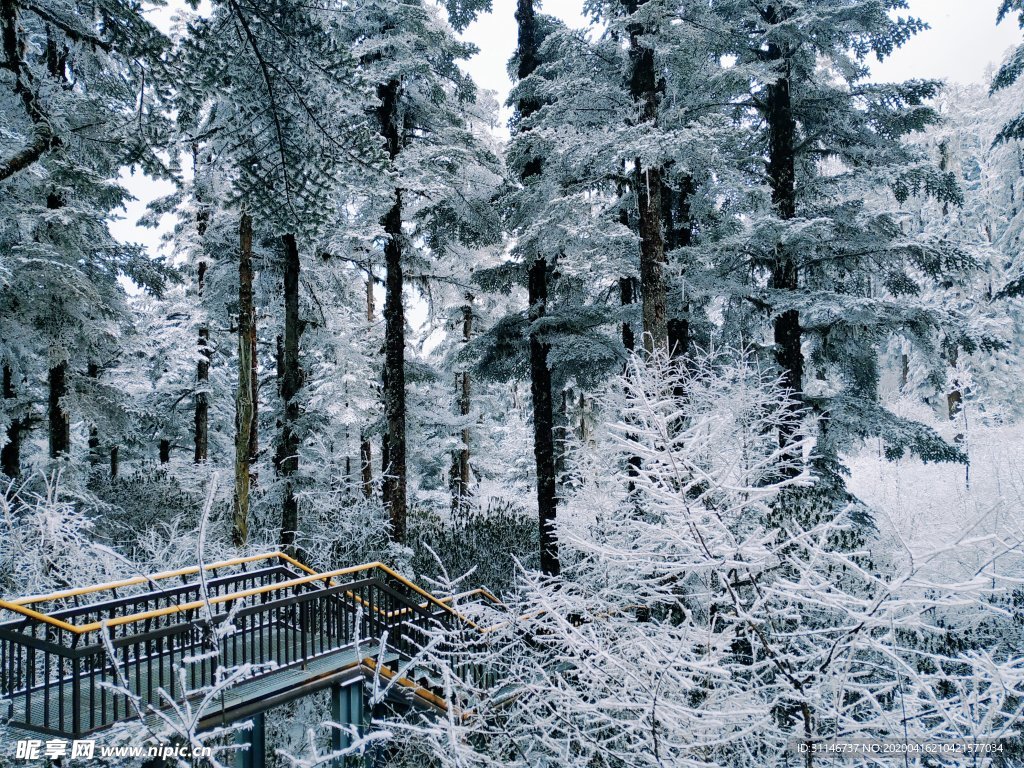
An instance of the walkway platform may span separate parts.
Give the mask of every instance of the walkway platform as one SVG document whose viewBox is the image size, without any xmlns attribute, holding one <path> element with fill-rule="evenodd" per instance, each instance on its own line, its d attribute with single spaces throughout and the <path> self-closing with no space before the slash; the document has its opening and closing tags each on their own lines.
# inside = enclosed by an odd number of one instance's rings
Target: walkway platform
<svg viewBox="0 0 1024 768">
<path fill-rule="evenodd" d="M 426 640 L 440 630 L 451 650 L 457 652 L 460 632 L 478 633 L 479 628 L 446 600 L 436 598 L 379 562 L 319 574 L 280 551 L 39 596 L 0 601 L 0 614 L 11 618 L 0 626 L 0 713 L 16 731 L 71 738 L 92 734 L 123 721 L 160 719 L 156 712 L 172 713 L 175 704 L 188 706 L 200 719 L 201 729 L 234 722 L 329 686 L 349 685 L 371 674 L 395 678 L 403 661 L 414 658 Z M 398 680 L 408 697 L 421 705 L 444 709 L 448 704 L 435 692 L 405 679 Z M 459 597 L 497 602 L 489 593 L 481 590 Z M 480 676 L 484 672 L 466 663 L 465 674 Z"/>
</svg>

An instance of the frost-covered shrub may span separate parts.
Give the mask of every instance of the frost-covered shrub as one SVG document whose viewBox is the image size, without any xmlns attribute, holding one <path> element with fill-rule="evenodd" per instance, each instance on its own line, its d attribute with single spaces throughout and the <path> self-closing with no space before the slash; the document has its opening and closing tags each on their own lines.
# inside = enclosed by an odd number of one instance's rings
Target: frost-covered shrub
<svg viewBox="0 0 1024 768">
<path fill-rule="evenodd" d="M 539 532 L 535 517 L 509 499 L 489 498 L 485 506 L 469 505 L 459 514 L 452 516 L 419 509 L 414 510 L 409 521 L 409 540 L 413 549 L 412 566 L 418 576 L 433 579 L 439 578 L 439 560 L 448 574 L 469 574 L 465 580 L 466 588 L 484 586 L 497 595 L 503 594 L 513 586 L 518 563 L 535 568 L 539 557 Z"/>
<path fill-rule="evenodd" d="M 120 554 L 95 540 L 93 519 L 96 509 L 95 500 L 71 493 L 62 487 L 60 475 L 31 477 L 20 484 L 8 480 L 0 488 L 0 594 L 17 596 L 44 593 L 83 584 L 100 583 L 120 576 L 131 567 Z"/>
<path fill-rule="evenodd" d="M 109 506 L 97 523 L 102 526 L 104 533 L 116 540 L 133 538 L 139 531 L 180 518 L 195 522 L 202 507 L 205 487 L 209 479 L 209 468 L 202 467 L 143 464 L 113 479 L 104 473 L 92 477 L 90 488 L 98 500 Z"/>
<path fill-rule="evenodd" d="M 354 496 L 348 488 L 328 489 L 304 492 L 300 496 L 300 528 L 296 543 L 310 565 L 319 570 L 330 570 L 377 560 L 388 560 L 389 538 L 389 522 L 386 512 L 378 502 Z"/>
</svg>

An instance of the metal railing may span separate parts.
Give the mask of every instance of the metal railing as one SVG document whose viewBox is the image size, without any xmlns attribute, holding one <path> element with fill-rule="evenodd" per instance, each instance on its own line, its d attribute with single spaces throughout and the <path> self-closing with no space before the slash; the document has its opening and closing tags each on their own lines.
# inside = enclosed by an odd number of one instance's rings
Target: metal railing
<svg viewBox="0 0 1024 768">
<path fill-rule="evenodd" d="M 219 670 L 249 667 L 246 683 L 282 669 L 300 668 L 313 660 L 360 643 L 381 645 L 404 658 L 413 658 L 431 633 L 440 629 L 453 638 L 462 630 L 480 629 L 444 600 L 439 600 L 379 562 L 318 574 L 278 552 L 80 589 L 0 603 L 0 609 L 15 613 L 16 619 L 0 625 L 0 693 L 11 725 L 46 734 L 75 736 L 94 731 L 209 689 Z M 477 677 L 483 672 L 466 666 L 465 674 Z M 106 598 L 81 605 L 85 596 Z"/>
</svg>

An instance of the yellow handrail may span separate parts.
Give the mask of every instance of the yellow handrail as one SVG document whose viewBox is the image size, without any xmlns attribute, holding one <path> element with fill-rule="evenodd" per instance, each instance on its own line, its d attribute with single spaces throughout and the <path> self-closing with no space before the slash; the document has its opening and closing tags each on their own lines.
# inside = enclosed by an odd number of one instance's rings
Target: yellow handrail
<svg viewBox="0 0 1024 768">
<path fill-rule="evenodd" d="M 67 622 L 46 615 L 13 602 L 0 600 L 0 607 L 50 625 L 78 634 L 80 634 L 77 627 Z"/>
<path fill-rule="evenodd" d="M 193 575 L 200 571 L 200 566 L 191 566 L 146 576 L 138 576 L 93 586 L 66 590 L 45 595 L 31 596 L 5 601 L 6 604 L 27 605 L 100 592 L 182 576 Z M 317 574 L 311 568 L 282 552 L 275 552 L 236 558 L 203 566 L 203 570 L 213 570 L 270 559 L 282 559 L 309 574 Z"/>
<path fill-rule="evenodd" d="M 110 589 L 119 582 L 76 590 L 70 590 L 39 598 L 26 598 L 20 601 L 0 601 L 0 608 L 5 608 L 79 635 L 91 633 L 104 627 L 114 627 L 200 608 L 208 604 L 217 605 L 239 599 L 298 586 L 323 580 L 329 584 L 335 577 L 375 569 L 379 569 L 412 590 L 431 603 L 439 607 L 473 628 L 478 628 L 475 623 L 381 562 L 376 562 L 339 569 L 323 573 L 317 573 L 280 552 L 266 555 L 253 556 L 206 566 L 210 569 L 275 557 L 279 557 L 299 566 L 311 575 L 273 584 L 250 588 L 204 600 L 198 600 L 183 604 L 81 625 L 74 625 L 24 607 L 23 602 L 37 602 Z M 189 568 L 155 575 L 160 578 L 197 573 L 200 567 L 194 566 Z M 121 581 L 124 586 L 146 582 L 146 577 L 138 577 Z"/>
</svg>

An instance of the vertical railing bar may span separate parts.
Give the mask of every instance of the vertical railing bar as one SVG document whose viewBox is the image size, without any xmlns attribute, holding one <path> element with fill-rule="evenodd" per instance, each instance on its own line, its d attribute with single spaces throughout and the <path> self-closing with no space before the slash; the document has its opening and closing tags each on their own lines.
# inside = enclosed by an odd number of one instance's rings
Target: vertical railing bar
<svg viewBox="0 0 1024 768">
<path fill-rule="evenodd" d="M 8 658 L 8 683 L 10 695 L 9 714 L 9 719 L 14 719 L 14 695 L 17 689 L 17 679 L 15 671 L 15 665 L 14 661 L 15 655 L 15 647 L 13 639 L 10 643 Z M 20 645 L 18 655 L 20 660 Z M 19 671 L 21 666 L 19 663 L 18 667 Z"/>
<path fill-rule="evenodd" d="M 264 617 L 264 613 L 261 605 L 257 605 L 258 610 L 251 615 L 251 619 L 249 627 L 250 634 L 248 656 L 249 660 L 255 663 L 262 663 L 264 659 L 263 631 Z M 263 603 L 260 599 L 259 603 Z"/>
<path fill-rule="evenodd" d="M 278 653 L 282 655 L 283 663 L 286 664 L 290 662 L 291 644 L 288 617 L 288 609 L 284 607 L 279 607 L 277 612 L 279 623 L 279 649 Z"/>
<path fill-rule="evenodd" d="M 307 601 L 306 622 L 303 629 L 304 634 L 308 635 L 308 642 L 310 649 L 311 658 L 318 655 L 317 637 L 320 633 L 319 632 L 313 633 L 313 628 L 321 626 L 319 622 L 320 616 L 320 597 L 315 597 Z"/>
<path fill-rule="evenodd" d="M 317 629 L 316 633 L 314 637 L 319 639 L 319 653 L 323 654 L 326 648 L 326 636 L 322 628 L 326 625 L 327 616 L 330 606 L 327 597 L 319 597 L 316 602 L 317 608 L 317 614 L 314 619 L 314 625 Z"/>
<path fill-rule="evenodd" d="M 31 696 L 35 675 L 35 650 L 26 646 L 26 724 L 31 724 Z M 31 631 L 32 637 L 35 638 L 36 627 L 33 625 Z"/>
<path fill-rule="evenodd" d="M 145 700 L 147 705 L 154 704 L 153 671 L 153 664 L 154 642 L 153 638 L 149 636 L 146 641 L 146 696 Z M 147 632 L 149 632 L 152 623 L 147 621 Z"/>
<path fill-rule="evenodd" d="M 250 660 L 254 661 L 258 660 L 262 661 L 262 609 L 257 605 L 257 610 L 250 616 L 248 648 L 250 649 L 248 653 Z"/>
<path fill-rule="evenodd" d="M 49 651 L 42 651 L 43 665 L 42 683 L 43 691 L 43 723 L 44 727 L 50 727 L 50 674 L 51 656 Z M 45 638 L 45 629 L 44 631 L 44 640 Z"/>
<path fill-rule="evenodd" d="M 124 690 L 127 692 L 123 694 L 123 717 L 128 717 L 130 710 L 128 692 L 133 692 L 138 689 L 137 677 L 133 688 L 133 676 L 137 676 L 137 658 L 133 657 L 131 637 L 134 633 L 134 627 L 130 625 L 122 625 L 121 639 L 126 642 L 121 646 L 121 650 Z"/>
<path fill-rule="evenodd" d="M 140 640 L 137 633 L 142 630 L 139 626 L 135 625 L 136 632 L 135 641 L 135 695 L 139 698 L 143 711 L 148 700 L 145 689 L 145 680 L 148 680 L 148 676 L 143 673 L 142 667 L 143 663 L 148 663 L 148 654 L 145 652 L 146 644 L 145 640 Z"/>
<path fill-rule="evenodd" d="M 61 732 L 65 731 L 65 677 L 64 670 L 66 657 L 62 653 L 57 656 L 58 671 L 57 669 L 57 681 L 58 695 L 57 699 L 58 707 L 58 728 Z M 59 645 L 63 648 L 63 641 L 64 629 L 58 630 Z"/>
<path fill-rule="evenodd" d="M 163 636 L 159 636 L 154 639 L 154 651 L 157 667 L 157 691 L 154 692 L 155 696 L 154 700 L 159 700 L 159 690 L 165 688 L 164 673 L 164 661 Z M 159 618 L 156 623 L 158 629 L 161 627 Z"/>
<path fill-rule="evenodd" d="M 96 667 L 95 658 L 95 654 L 91 654 L 82 661 L 87 664 L 89 672 L 89 730 L 95 728 L 95 713 L 96 709 L 95 704 L 96 687 L 95 678 Z"/>
<path fill-rule="evenodd" d="M 214 655 L 214 651 L 219 651 L 222 643 L 232 642 L 236 632 L 230 635 L 224 635 L 221 641 L 216 640 L 216 634 L 219 626 L 226 626 L 226 624 L 219 625 L 211 620 L 206 637 L 209 643 L 204 643 L 203 654 L 209 654 L 209 658 L 203 662 L 205 684 L 212 685 L 214 681 L 215 672 L 219 656 Z"/>
<path fill-rule="evenodd" d="M 198 630 L 194 612 L 190 611 L 185 615 L 185 619 L 188 623 L 189 627 L 185 635 L 186 641 L 188 644 L 187 655 L 194 659 L 197 644 Z M 190 688 L 195 691 L 196 685 L 196 666 L 194 662 L 188 662 L 188 678 L 190 682 Z M 185 663 L 183 655 L 183 664 Z"/>
<path fill-rule="evenodd" d="M 142 679 L 139 676 L 141 669 L 140 660 L 138 654 L 138 641 L 124 646 L 125 662 L 125 682 L 128 683 L 128 690 L 137 695 L 141 692 Z M 130 699 L 126 696 L 125 701 L 125 717 L 127 717 L 130 710 L 128 703 Z M 135 635 L 135 629 L 132 625 L 132 629 L 125 632 L 125 635 Z M 135 686 L 133 689 L 131 680 L 134 673 L 135 679 Z M 130 651 L 134 648 L 134 656 Z"/>
<path fill-rule="evenodd" d="M 260 596 L 262 602 L 260 614 L 262 624 L 261 633 L 261 645 L 260 658 L 262 662 L 269 662 L 275 660 L 274 640 L 275 624 L 273 616 L 273 607 L 267 604 L 266 594 Z"/>
<path fill-rule="evenodd" d="M 73 735 L 78 736 L 81 732 L 81 674 L 82 658 L 75 654 L 72 658 L 71 700 L 71 730 Z M 76 651 L 78 636 L 72 644 L 72 652 Z"/>
<path fill-rule="evenodd" d="M 168 694 L 171 701 L 176 699 L 175 691 L 176 683 L 176 677 L 174 667 L 175 645 L 173 634 L 167 634 L 167 646 L 168 662 L 167 666 L 168 678 Z"/>
<path fill-rule="evenodd" d="M 300 646 L 301 660 L 304 662 L 308 660 L 307 651 L 307 634 L 305 630 L 306 622 L 306 611 L 307 603 L 304 601 L 298 604 L 298 629 L 300 636 Z"/>
<path fill-rule="evenodd" d="M 105 651 L 101 651 L 98 655 L 102 665 L 100 669 L 101 679 L 100 683 L 101 697 L 101 725 L 106 724 L 107 710 L 107 705 L 108 689 L 106 685 L 107 671 L 109 660 L 106 656 Z"/>
<path fill-rule="evenodd" d="M 248 616 L 248 622 L 247 626 L 248 638 L 245 644 L 243 644 L 243 649 L 250 661 L 254 661 L 262 659 L 262 648 L 259 643 L 261 628 L 261 612 L 258 610 Z"/>
</svg>

